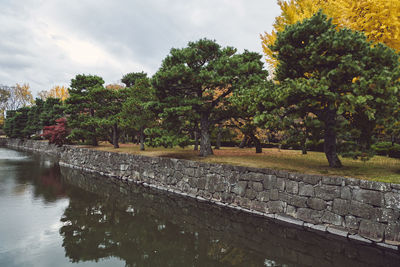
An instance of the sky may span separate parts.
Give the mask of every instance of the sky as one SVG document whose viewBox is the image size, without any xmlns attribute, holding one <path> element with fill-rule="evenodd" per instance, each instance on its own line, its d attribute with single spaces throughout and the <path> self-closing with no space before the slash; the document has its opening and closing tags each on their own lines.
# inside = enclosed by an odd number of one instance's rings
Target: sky
<svg viewBox="0 0 400 267">
<path fill-rule="evenodd" d="M 69 86 L 70 81 L 77 74 L 92 74 L 100 76 L 105 80 L 106 84 L 119 83 L 123 75 L 130 72 L 146 72 L 151 76 L 158 70 L 162 61 L 168 54 L 171 48 L 184 48 L 188 42 L 205 38 L 216 40 L 220 45 L 237 47 L 240 53 L 245 49 L 262 53 L 260 35 L 266 31 L 270 32 L 276 16 L 281 12 L 275 0 L 112 0 L 0 0 L 0 85 L 14 85 L 28 82 L 34 95 L 43 90 L 48 90 L 57 85 Z"/>
</svg>

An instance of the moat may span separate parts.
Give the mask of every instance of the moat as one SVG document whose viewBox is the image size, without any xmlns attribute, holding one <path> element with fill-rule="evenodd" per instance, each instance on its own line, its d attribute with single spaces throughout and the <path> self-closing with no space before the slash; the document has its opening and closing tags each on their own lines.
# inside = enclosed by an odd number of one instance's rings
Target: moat
<svg viewBox="0 0 400 267">
<path fill-rule="evenodd" d="M 246 213 L 169 194 L 138 186 L 123 187 L 120 181 L 59 166 L 52 158 L 35 154 L 0 148 L 0 266 L 67 266 L 74 264 L 92 266 L 398 266 L 400 262 L 400 254 L 396 252 L 353 242 L 270 221 L 263 217 L 252 216 Z"/>
</svg>

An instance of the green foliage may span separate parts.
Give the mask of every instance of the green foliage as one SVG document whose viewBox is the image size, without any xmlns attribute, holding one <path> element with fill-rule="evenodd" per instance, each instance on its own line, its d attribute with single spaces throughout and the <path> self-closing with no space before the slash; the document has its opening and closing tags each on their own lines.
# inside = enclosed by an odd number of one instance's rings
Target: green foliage
<svg viewBox="0 0 400 267">
<path fill-rule="evenodd" d="M 94 101 L 95 95 L 96 97 L 95 90 L 102 90 L 104 82 L 103 78 L 93 75 L 78 74 L 74 79 L 72 79 L 69 91 L 70 97 L 66 99 L 66 114 L 68 114 L 68 127 L 72 129 L 69 139 L 80 140 L 90 140 L 93 145 L 97 145 L 97 138 L 101 130 L 98 126 L 98 122 L 95 118 L 95 111 L 101 107 Z"/>
<path fill-rule="evenodd" d="M 145 79 L 147 78 L 147 74 L 143 72 L 132 72 L 134 73 L 129 73 L 123 76 L 122 80 L 120 81 L 126 85 L 126 87 L 131 87 L 135 85 L 138 80 Z"/>
<path fill-rule="evenodd" d="M 373 131 L 378 123 L 383 123 L 384 118 L 391 115 L 398 105 L 398 93 L 400 73 L 399 56 L 391 49 L 381 44 L 375 45 L 367 41 L 363 34 L 344 28 L 338 30 L 334 24 L 320 11 L 311 18 L 287 27 L 283 32 L 279 33 L 276 42 L 270 49 L 277 53 L 278 65 L 276 71 L 276 78 L 279 84 L 271 97 L 275 99 L 278 108 L 283 107 L 292 109 L 292 113 L 301 118 L 305 114 L 310 113 L 323 123 L 326 156 L 331 167 L 340 167 L 341 164 L 336 154 L 336 137 L 340 129 L 338 121 L 345 120 L 349 128 L 356 129 L 351 139 L 357 141 L 357 150 L 361 153 L 367 153 L 370 147 Z"/>
<path fill-rule="evenodd" d="M 389 151 L 393 146 L 392 142 L 380 142 L 373 144 L 371 147 L 375 152 L 377 155 L 386 156 L 388 155 Z"/>
</svg>

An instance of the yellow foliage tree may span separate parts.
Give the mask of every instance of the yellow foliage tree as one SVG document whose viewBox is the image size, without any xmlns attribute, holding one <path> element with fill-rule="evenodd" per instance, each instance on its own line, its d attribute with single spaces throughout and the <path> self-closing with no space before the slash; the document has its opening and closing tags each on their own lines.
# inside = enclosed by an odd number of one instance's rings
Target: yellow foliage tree
<svg viewBox="0 0 400 267">
<path fill-rule="evenodd" d="M 276 18 L 273 31 L 270 33 L 265 32 L 261 37 L 263 50 L 266 56 L 267 63 L 274 69 L 277 63 L 269 46 L 275 42 L 277 32 L 283 31 L 286 25 L 290 25 L 302 20 L 310 17 L 320 9 L 326 14 L 333 19 L 334 23 L 342 27 L 347 27 L 355 30 L 364 32 L 368 39 L 375 42 L 381 42 L 400 52 L 400 0 L 301 0 L 278 0 L 278 4 L 282 10 L 281 15 Z"/>
<path fill-rule="evenodd" d="M 69 96 L 69 92 L 67 87 L 63 86 L 56 85 L 48 91 L 45 91 L 45 90 L 38 93 L 38 96 L 42 99 L 44 100 L 50 97 L 60 99 L 61 101 L 65 101 Z"/>
</svg>

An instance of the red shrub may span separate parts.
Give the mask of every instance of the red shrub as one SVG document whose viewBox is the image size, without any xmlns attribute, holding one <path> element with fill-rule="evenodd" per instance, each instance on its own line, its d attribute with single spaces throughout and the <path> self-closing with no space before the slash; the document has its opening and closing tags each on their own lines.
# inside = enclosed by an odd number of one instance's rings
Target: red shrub
<svg viewBox="0 0 400 267">
<path fill-rule="evenodd" d="M 56 125 L 46 126 L 43 129 L 43 133 L 44 134 L 40 135 L 49 140 L 49 143 L 54 144 L 61 146 L 67 142 L 66 138 L 68 134 L 66 127 L 67 122 L 66 118 L 61 118 L 56 120 Z"/>
</svg>

